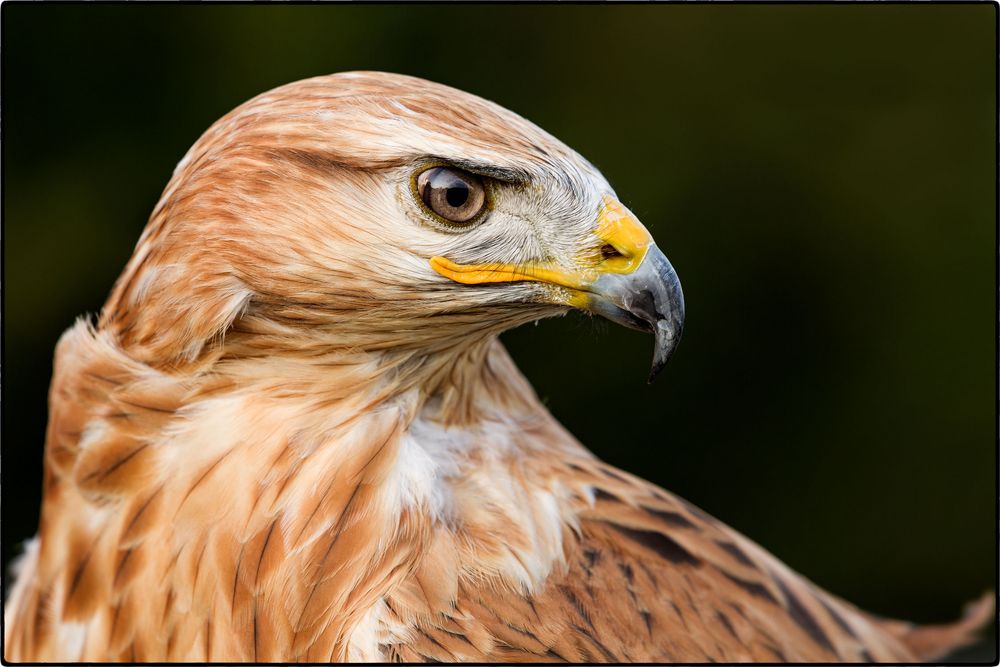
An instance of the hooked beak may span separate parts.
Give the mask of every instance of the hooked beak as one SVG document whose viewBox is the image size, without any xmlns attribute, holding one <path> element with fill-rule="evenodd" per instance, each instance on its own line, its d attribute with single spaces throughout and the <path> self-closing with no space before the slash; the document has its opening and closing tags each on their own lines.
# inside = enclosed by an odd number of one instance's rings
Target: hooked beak
<svg viewBox="0 0 1000 667">
<path fill-rule="evenodd" d="M 679 280 L 672 266 L 655 244 L 650 234 L 631 212 L 613 197 L 606 194 L 601 206 L 594 235 L 603 243 L 598 259 L 581 259 L 577 268 L 567 270 L 553 263 L 507 264 L 459 264 L 440 256 L 430 258 L 430 265 L 438 273 L 457 282 L 471 284 L 524 281 L 537 281 L 568 289 L 570 297 L 561 299 L 562 303 L 591 312 L 628 327 L 653 333 L 655 337 L 653 360 L 648 382 L 652 382 L 666 364 L 680 340 L 684 321 L 684 300 Z"/>
<path fill-rule="evenodd" d="M 590 289 L 590 310 L 614 322 L 628 327 L 653 333 L 655 337 L 653 360 L 648 380 L 651 384 L 669 360 L 680 340 L 684 323 L 684 303 L 683 294 L 678 277 L 669 261 L 655 245 L 651 245 L 637 269 L 628 274 L 608 273 L 600 276 Z"/>
</svg>

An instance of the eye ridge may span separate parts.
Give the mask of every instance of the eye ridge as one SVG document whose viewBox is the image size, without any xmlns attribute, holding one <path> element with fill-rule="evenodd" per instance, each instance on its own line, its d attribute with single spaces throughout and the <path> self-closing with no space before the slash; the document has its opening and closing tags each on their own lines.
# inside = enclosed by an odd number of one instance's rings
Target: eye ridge
<svg viewBox="0 0 1000 667">
<path fill-rule="evenodd" d="M 415 176 L 415 184 L 416 194 L 425 207 L 435 216 L 450 224 L 467 225 L 480 218 L 482 213 L 488 208 L 487 194 L 485 185 L 479 176 L 451 166 L 437 165 L 425 169 Z"/>
</svg>

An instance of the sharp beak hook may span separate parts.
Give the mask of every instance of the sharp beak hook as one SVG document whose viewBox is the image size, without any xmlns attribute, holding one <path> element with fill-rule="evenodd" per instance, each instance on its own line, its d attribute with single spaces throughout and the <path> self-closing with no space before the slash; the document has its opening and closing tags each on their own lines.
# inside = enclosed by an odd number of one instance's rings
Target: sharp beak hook
<svg viewBox="0 0 1000 667">
<path fill-rule="evenodd" d="M 589 291 L 594 295 L 591 310 L 619 324 L 653 333 L 655 337 L 653 360 L 648 382 L 652 382 L 664 367 L 679 343 L 683 331 L 685 312 L 683 292 L 677 274 L 665 256 L 655 245 L 651 245 L 638 268 L 629 274 L 608 273 L 601 276 Z"/>
</svg>

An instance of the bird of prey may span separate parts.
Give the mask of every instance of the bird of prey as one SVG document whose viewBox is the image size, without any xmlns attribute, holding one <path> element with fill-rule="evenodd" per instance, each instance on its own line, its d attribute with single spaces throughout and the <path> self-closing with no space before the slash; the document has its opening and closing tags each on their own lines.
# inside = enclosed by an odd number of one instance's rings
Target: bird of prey
<svg viewBox="0 0 1000 667">
<path fill-rule="evenodd" d="M 498 341 L 500 331 L 575 308 L 655 334 L 654 373 L 662 367 L 680 338 L 685 307 L 677 276 L 658 245 L 594 167 L 574 151 L 515 113 L 467 93 L 409 76 L 354 71 L 304 80 L 263 93 L 217 121 L 182 158 L 97 321 L 78 320 L 57 345 L 46 440 L 43 505 L 37 537 L 26 544 L 5 609 L 5 657 L 33 661 L 910 661 L 934 658 L 966 642 L 993 611 L 988 595 L 954 624 L 921 627 L 868 614 L 815 586 L 748 539 L 673 494 L 598 460 L 548 413 Z"/>
</svg>

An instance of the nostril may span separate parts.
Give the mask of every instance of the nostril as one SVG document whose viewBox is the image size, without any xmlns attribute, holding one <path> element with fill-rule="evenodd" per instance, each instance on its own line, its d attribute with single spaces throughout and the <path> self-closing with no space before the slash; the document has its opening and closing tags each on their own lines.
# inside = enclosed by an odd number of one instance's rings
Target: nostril
<svg viewBox="0 0 1000 667">
<path fill-rule="evenodd" d="M 622 257 L 624 256 L 620 251 L 610 244 L 604 244 L 600 249 L 601 255 L 604 260 L 610 259 L 616 257 Z"/>
</svg>

